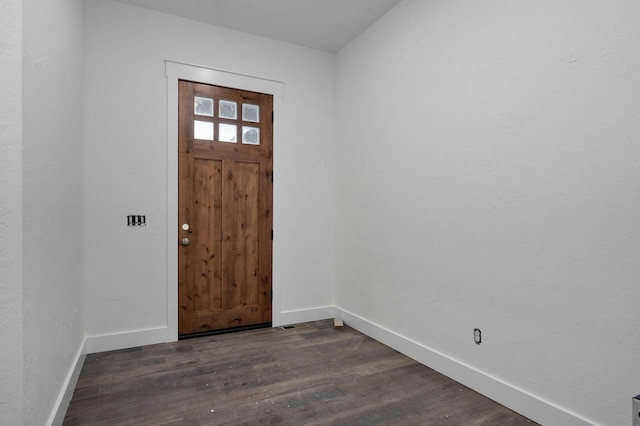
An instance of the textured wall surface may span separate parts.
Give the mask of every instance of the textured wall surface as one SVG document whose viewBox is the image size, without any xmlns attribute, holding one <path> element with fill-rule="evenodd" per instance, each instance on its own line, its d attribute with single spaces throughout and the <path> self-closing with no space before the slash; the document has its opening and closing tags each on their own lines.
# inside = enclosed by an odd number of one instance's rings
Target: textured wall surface
<svg viewBox="0 0 640 426">
<path fill-rule="evenodd" d="M 640 28 L 640 3 L 631 1 L 437 1 L 405 0 L 339 53 L 337 64 L 337 270 L 337 305 L 595 423 L 613 425 L 630 424 L 630 399 L 640 392 L 640 285 Z M 473 344 L 473 328 L 483 330 L 483 344 Z"/>
<path fill-rule="evenodd" d="M 618 0 L 510 1 L 404 1 L 337 55 L 332 55 L 108 1 L 81 0 L 31 1 L 0 0 L 0 191 L 0 424 L 34 424 L 45 424 L 84 336 L 166 326 L 166 85 L 164 59 L 173 59 L 285 82 L 283 137 L 276 147 L 282 154 L 282 274 L 282 308 L 292 310 L 336 305 L 596 424 L 629 424 L 631 397 L 640 393 L 640 310 L 640 166 L 640 2 Z M 147 228 L 126 228 L 126 214 L 147 214 Z M 483 345 L 474 345 L 472 329 L 483 329 Z"/>
<path fill-rule="evenodd" d="M 0 0 L 0 208 L 0 424 L 13 425 L 21 423 L 23 407 L 22 376 L 23 355 L 22 334 L 22 288 L 23 280 L 22 257 L 22 180 L 21 172 L 22 162 L 21 148 L 22 144 L 22 63 L 22 2 L 18 0 Z"/>
<path fill-rule="evenodd" d="M 93 0 L 86 2 L 85 73 L 85 158 L 86 300 L 87 334 L 91 336 L 166 326 L 167 158 L 167 87 L 164 61 L 168 59 L 206 66 L 284 82 L 284 104 L 282 140 L 274 142 L 284 165 L 278 172 L 284 182 L 281 193 L 282 309 L 291 310 L 331 305 L 333 301 L 334 264 L 334 156 L 333 143 L 334 55 L 187 20 L 119 3 Z M 147 214 L 147 225 L 143 228 L 126 228 L 127 214 Z"/>
<path fill-rule="evenodd" d="M 82 270 L 83 206 L 82 200 L 83 128 L 83 70 L 82 66 L 83 26 L 83 9 L 81 0 L 42 0 L 24 2 L 23 95 L 23 196 L 24 238 L 24 407 L 25 413 L 24 424 L 33 425 L 46 424 L 82 343 L 84 335 Z"/>
</svg>

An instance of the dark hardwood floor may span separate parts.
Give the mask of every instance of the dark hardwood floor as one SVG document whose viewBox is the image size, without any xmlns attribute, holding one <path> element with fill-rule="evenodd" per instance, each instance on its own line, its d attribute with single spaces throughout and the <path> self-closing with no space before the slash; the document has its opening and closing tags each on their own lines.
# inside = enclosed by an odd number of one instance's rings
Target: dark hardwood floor
<svg viewBox="0 0 640 426">
<path fill-rule="evenodd" d="M 88 355 L 63 425 L 307 425 L 530 425 L 535 423 L 364 335 L 346 326 L 343 330 L 334 330 L 332 321 L 320 321 L 298 325 L 291 329 L 275 328 L 261 329 Z"/>
</svg>

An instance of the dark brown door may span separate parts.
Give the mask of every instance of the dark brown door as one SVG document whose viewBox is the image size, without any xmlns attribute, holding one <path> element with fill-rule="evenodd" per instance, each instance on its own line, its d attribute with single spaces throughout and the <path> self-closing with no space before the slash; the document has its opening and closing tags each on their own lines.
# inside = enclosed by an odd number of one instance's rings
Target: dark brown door
<svg viewBox="0 0 640 426">
<path fill-rule="evenodd" d="M 271 323 L 272 277 L 272 148 L 273 96 L 264 94 L 190 82 L 180 81 L 179 86 L 179 274 L 179 334 L 182 335 Z"/>
</svg>

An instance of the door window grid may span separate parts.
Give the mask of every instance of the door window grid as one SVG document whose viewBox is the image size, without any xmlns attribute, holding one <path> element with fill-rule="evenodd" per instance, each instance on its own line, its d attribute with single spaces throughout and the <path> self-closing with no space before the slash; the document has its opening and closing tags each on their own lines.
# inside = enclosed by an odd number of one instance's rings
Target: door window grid
<svg viewBox="0 0 640 426">
<path fill-rule="evenodd" d="M 215 104 L 217 101 L 218 109 L 218 119 L 229 120 L 235 120 L 237 124 L 222 122 L 217 123 L 218 130 L 216 136 L 215 127 L 215 122 L 219 120 L 210 121 L 194 120 L 194 138 L 202 140 L 234 143 L 238 143 L 238 125 L 243 122 L 256 123 L 260 123 L 260 109 L 259 105 L 247 103 L 242 103 L 242 119 L 238 120 L 238 103 L 233 101 L 194 96 L 194 116 L 214 117 Z M 260 128 L 255 125 L 251 126 L 242 125 L 241 142 L 245 145 L 260 145 Z"/>
</svg>

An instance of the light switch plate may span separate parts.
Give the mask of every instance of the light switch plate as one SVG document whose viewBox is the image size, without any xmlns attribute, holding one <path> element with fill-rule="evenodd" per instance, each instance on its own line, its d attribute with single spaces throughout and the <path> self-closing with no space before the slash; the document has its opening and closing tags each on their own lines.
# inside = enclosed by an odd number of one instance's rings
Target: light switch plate
<svg viewBox="0 0 640 426">
<path fill-rule="evenodd" d="M 146 216 L 144 215 L 128 215 L 127 218 L 127 226 L 139 227 L 143 227 L 146 226 Z"/>
</svg>

